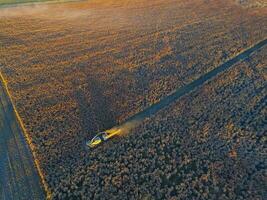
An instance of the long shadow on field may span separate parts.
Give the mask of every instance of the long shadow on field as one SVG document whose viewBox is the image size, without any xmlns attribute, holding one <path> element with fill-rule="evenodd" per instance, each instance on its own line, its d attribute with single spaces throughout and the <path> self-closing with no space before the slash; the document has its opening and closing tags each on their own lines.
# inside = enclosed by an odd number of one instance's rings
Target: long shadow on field
<svg viewBox="0 0 267 200">
<path fill-rule="evenodd" d="M 83 132 L 88 132 L 94 134 L 99 131 L 106 129 L 115 125 L 116 121 L 114 114 L 111 109 L 111 99 L 104 94 L 105 83 L 103 83 L 97 79 L 93 77 L 88 77 L 86 87 L 79 90 L 78 91 L 76 96 L 77 100 L 80 117 L 82 121 L 82 126 Z"/>
<path fill-rule="evenodd" d="M 247 58 L 255 51 L 256 51 L 261 48 L 267 44 L 267 39 L 264 39 L 258 43 L 239 54 L 221 65 L 207 73 L 203 75 L 189 84 L 186 85 L 180 88 L 179 88 L 171 94 L 162 99 L 157 103 L 156 103 L 133 116 L 129 118 L 123 123 L 119 126 L 116 128 L 124 129 L 124 127 L 128 127 L 129 125 L 133 126 L 146 118 L 150 117 L 162 109 L 168 106 L 172 103 L 176 101 L 183 96 L 191 92 L 198 87 L 199 87 L 219 74 L 223 72 L 231 67 L 237 63 Z"/>
</svg>

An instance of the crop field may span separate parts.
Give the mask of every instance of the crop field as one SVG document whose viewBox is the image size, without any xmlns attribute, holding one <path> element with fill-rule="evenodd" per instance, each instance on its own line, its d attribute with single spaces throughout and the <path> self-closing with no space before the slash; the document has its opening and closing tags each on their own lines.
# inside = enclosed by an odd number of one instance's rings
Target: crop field
<svg viewBox="0 0 267 200">
<path fill-rule="evenodd" d="M 203 199 L 232 199 L 238 196 L 247 199 L 261 199 L 264 195 L 264 171 L 266 167 L 263 161 L 264 143 L 263 133 L 266 128 L 266 47 L 259 50 L 243 62 L 237 64 L 222 74 L 131 130 L 123 136 L 110 141 L 92 151 L 85 149 L 85 142 L 98 132 L 112 127 L 159 101 L 175 90 L 193 81 L 267 37 L 267 8 L 263 6 L 244 6 L 236 1 L 174 0 L 92 0 L 85 2 L 0 9 L 0 70 L 7 82 L 15 105 L 32 140 L 34 150 L 53 199 L 128 199 L 184 199 L 193 197 Z"/>
<path fill-rule="evenodd" d="M 76 169 L 72 176 L 66 179 L 57 190 L 55 196 L 60 199 L 67 196 L 88 194 L 97 199 L 126 199 L 130 196 L 134 199 L 225 199 L 264 199 L 266 174 L 265 173 L 266 165 L 264 152 L 265 152 L 266 117 L 267 111 L 266 80 L 267 46 L 260 51 L 203 86 L 196 91 L 184 97 L 178 102 L 149 119 L 133 130 L 131 134 L 123 139 L 114 141 L 112 145 L 108 145 L 93 152 L 87 160 L 87 165 Z"/>
</svg>

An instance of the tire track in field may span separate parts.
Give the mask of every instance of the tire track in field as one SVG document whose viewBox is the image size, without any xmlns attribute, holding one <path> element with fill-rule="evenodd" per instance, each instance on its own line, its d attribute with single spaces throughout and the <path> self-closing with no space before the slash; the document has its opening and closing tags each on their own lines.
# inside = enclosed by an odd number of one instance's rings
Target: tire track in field
<svg viewBox="0 0 267 200">
<path fill-rule="evenodd" d="M 5 90 L 4 85 L 1 81 L 0 83 L 0 193 L 1 199 L 11 199 L 20 200 L 29 199 L 34 200 L 45 199 L 45 197 L 39 177 L 34 164 L 32 155 L 27 143 L 24 137 L 23 132 L 18 122 L 11 102 Z"/>
<path fill-rule="evenodd" d="M 169 95 L 165 97 L 158 102 L 154 104 L 140 112 L 127 119 L 127 120 L 120 125 L 116 126 L 111 129 L 121 129 L 122 132 L 126 132 L 130 129 L 132 128 L 145 119 L 150 117 L 152 116 L 162 109 L 168 106 L 172 103 L 176 101 L 185 95 L 190 93 L 207 82 L 211 80 L 215 77 L 221 73 L 225 71 L 237 63 L 244 60 L 250 56 L 253 53 L 261 48 L 267 44 L 267 39 L 264 39 L 245 50 L 214 69 L 207 73 L 201 76 L 197 79 L 186 85 L 179 88 L 175 91 Z"/>
</svg>

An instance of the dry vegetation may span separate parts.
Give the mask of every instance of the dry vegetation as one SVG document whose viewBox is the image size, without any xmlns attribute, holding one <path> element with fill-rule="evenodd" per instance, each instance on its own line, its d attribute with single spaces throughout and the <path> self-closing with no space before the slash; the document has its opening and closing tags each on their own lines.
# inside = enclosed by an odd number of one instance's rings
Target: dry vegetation
<svg viewBox="0 0 267 200">
<path fill-rule="evenodd" d="M 224 195 L 244 194 L 242 182 L 239 183 L 242 190 L 228 193 L 237 179 L 228 171 L 234 164 L 238 166 L 233 172 L 238 177 L 253 169 L 246 169 L 252 160 L 246 160 L 243 155 L 234 159 L 226 156 L 228 146 L 233 145 L 227 135 L 226 125 L 244 136 L 236 136 L 241 145 L 249 135 L 256 132 L 246 130 L 247 122 L 240 120 L 249 107 L 257 106 L 263 92 L 255 92 L 252 86 L 259 83 L 264 77 L 264 70 L 256 68 L 247 76 L 249 68 L 242 64 L 229 74 L 204 87 L 200 92 L 190 95 L 167 112 L 163 112 L 120 141 L 109 142 L 93 152 L 87 152 L 83 144 L 97 131 L 109 128 L 157 101 L 175 89 L 195 79 L 256 42 L 265 38 L 267 31 L 267 23 L 266 8 L 244 8 L 230 0 L 224 1 L 191 0 L 187 1 L 173 0 L 157 0 L 153 1 L 139 0 L 127 1 L 117 0 L 94 0 L 90 2 L 73 3 L 57 6 L 39 6 L 31 8 L 0 10 L 0 68 L 7 80 L 16 105 L 27 129 L 31 136 L 47 182 L 55 198 L 82 196 L 98 198 L 105 197 L 138 198 L 151 196 L 158 198 L 181 194 L 180 198 L 190 195 L 215 195 L 225 189 Z M 256 109 L 257 123 L 261 123 L 262 109 L 261 105 Z M 264 54 L 251 60 L 251 67 L 260 62 Z M 245 95 L 251 94 L 251 104 L 246 104 Z M 244 185 L 255 182 L 243 178 Z M 256 124 L 251 126 L 262 130 L 262 126 Z M 161 189 L 155 188 L 157 184 L 163 185 Z M 245 192 L 244 197 L 255 194 Z M 221 144 L 226 144 L 220 154 Z M 237 154 L 233 150 L 232 157 Z M 254 76 L 263 78 L 258 80 Z"/>
<path fill-rule="evenodd" d="M 59 185 L 54 195 L 55 199 L 84 197 L 92 199 L 198 199 L 265 199 L 266 164 L 264 152 L 266 151 L 264 134 L 267 128 L 266 117 L 267 111 L 266 80 L 267 46 L 254 55 L 208 83 L 191 94 L 186 96 L 176 103 L 145 122 L 134 130 L 126 137 L 114 140 L 90 153 L 84 161 L 84 165 L 79 167 L 63 181 Z"/>
</svg>

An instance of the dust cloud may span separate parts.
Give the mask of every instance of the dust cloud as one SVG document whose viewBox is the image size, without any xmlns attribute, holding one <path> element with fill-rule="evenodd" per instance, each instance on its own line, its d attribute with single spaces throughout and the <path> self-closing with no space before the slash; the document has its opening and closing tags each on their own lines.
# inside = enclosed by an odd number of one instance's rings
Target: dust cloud
<svg viewBox="0 0 267 200">
<path fill-rule="evenodd" d="M 141 118 L 139 121 L 139 119 L 137 120 L 131 120 L 124 123 L 120 125 L 116 126 L 109 130 L 111 132 L 113 132 L 117 134 L 115 135 L 124 136 L 131 132 L 130 131 L 139 125 L 142 121 Z"/>
<path fill-rule="evenodd" d="M 57 1 L 53 3 L 45 2 L 47 3 L 30 3 L 19 5 L 13 5 L 9 7 L 4 7 L 0 8 L 0 18 L 24 17 L 39 18 L 54 20 L 74 19 L 83 17 L 87 16 L 92 13 L 89 11 L 91 10 L 75 9 L 68 8 L 61 3 L 66 2 L 70 2 L 68 1 Z"/>
<path fill-rule="evenodd" d="M 142 121 L 143 120 L 134 120 L 126 122 L 118 127 L 121 129 L 121 133 L 122 135 L 127 134 L 134 128 L 138 126 Z"/>
<path fill-rule="evenodd" d="M 0 8 L 0 17 L 14 17 L 39 15 L 46 12 L 48 9 L 47 5 L 35 4 L 33 3 L 26 6 L 27 5 L 19 5 L 13 6 L 13 5 L 10 7 L 6 7 Z"/>
</svg>

